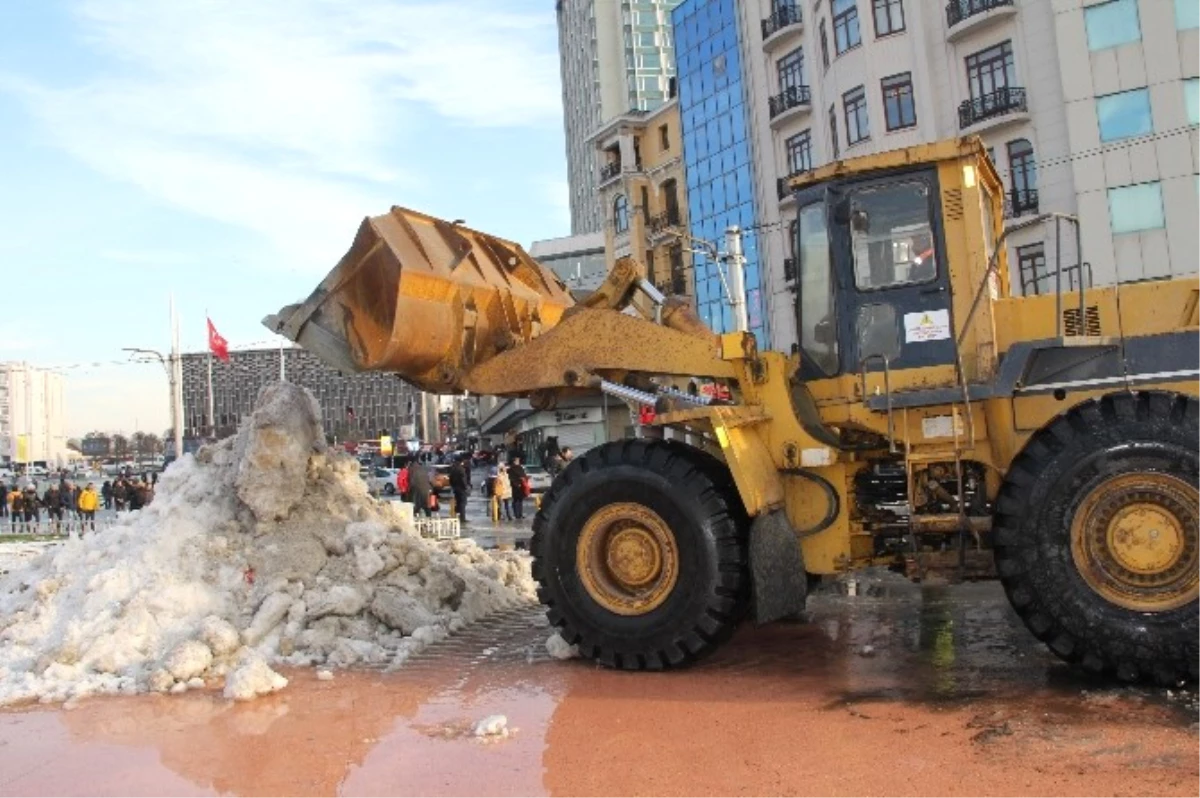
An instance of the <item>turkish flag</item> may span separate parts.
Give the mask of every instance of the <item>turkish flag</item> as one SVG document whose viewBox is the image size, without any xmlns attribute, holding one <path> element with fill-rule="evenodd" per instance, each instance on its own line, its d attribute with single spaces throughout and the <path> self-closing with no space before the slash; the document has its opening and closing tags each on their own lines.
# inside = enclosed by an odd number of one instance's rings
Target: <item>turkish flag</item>
<svg viewBox="0 0 1200 798">
<path fill-rule="evenodd" d="M 207 319 L 208 339 L 209 348 L 211 352 L 224 362 L 229 362 L 228 342 L 217 331 L 210 319 Z"/>
</svg>

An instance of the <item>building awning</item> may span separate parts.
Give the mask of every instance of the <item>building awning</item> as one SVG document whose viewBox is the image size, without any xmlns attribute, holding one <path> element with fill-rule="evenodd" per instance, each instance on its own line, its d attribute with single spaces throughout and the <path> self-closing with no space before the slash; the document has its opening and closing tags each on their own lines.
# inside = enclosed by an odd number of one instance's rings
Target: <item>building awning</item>
<svg viewBox="0 0 1200 798">
<path fill-rule="evenodd" d="M 480 431 L 482 435 L 500 434 L 509 431 L 518 423 L 535 412 L 526 399 L 518 398 L 511 398 L 505 400 L 495 407 L 491 413 L 480 421 Z"/>
</svg>

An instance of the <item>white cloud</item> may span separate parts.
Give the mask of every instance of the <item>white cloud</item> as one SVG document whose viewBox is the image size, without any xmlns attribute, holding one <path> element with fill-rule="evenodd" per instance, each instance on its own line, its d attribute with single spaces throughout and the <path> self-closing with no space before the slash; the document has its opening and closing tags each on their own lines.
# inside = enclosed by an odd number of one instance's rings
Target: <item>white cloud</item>
<svg viewBox="0 0 1200 798">
<path fill-rule="evenodd" d="M 431 147 L 421 124 L 432 112 L 457 124 L 476 126 L 548 125 L 560 115 L 553 14 L 526 15 L 500 12 L 486 0 L 416 3 L 387 0 L 177 0 L 155 3 L 138 0 L 82 0 L 71 7 L 87 43 L 108 61 L 79 84 L 62 88 L 32 82 L 27 76 L 9 76 L 0 85 L 25 97 L 54 143 L 101 174 L 134 184 L 156 198 L 196 214 L 247 229 L 263 237 L 283 266 L 322 269 L 347 246 L 348 233 L 362 216 L 388 206 L 401 192 L 412 193 L 424 183 L 425 154 Z"/>
</svg>

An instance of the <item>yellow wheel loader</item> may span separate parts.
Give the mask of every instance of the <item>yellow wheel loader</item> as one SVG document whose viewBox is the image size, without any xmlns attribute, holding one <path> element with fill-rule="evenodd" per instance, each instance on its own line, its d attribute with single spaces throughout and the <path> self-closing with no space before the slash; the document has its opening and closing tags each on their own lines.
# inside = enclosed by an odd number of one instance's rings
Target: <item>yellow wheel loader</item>
<svg viewBox="0 0 1200 798">
<path fill-rule="evenodd" d="M 1167 683 L 1196 678 L 1198 658 L 1199 282 L 1194 278 L 1094 287 L 1079 256 L 1082 232 L 1073 217 L 1047 214 L 1016 225 L 1002 217 L 1002 185 L 977 139 L 965 138 L 838 162 L 791 180 L 796 202 L 795 345 L 790 352 L 759 351 L 752 333 L 713 333 L 682 298 L 661 295 L 633 260 L 619 260 L 600 289 L 576 303 L 558 279 L 511 242 L 401 208 L 364 221 L 349 252 L 310 297 L 263 322 L 341 370 L 388 370 L 425 391 L 525 397 L 544 410 L 566 397 L 601 392 L 656 413 L 639 438 L 601 444 L 578 458 L 556 478 L 534 521 L 534 572 L 549 619 L 583 654 L 615 669 L 663 669 L 687 664 L 715 648 L 748 616 L 761 624 L 801 613 L 810 579 L 870 566 L 888 566 L 915 579 L 999 577 L 1017 614 L 1058 656 L 1091 672 Z M 1053 254 L 1039 296 L 1011 296 L 1005 243 L 1008 233 L 1032 224 L 1045 226 Z"/>
</svg>

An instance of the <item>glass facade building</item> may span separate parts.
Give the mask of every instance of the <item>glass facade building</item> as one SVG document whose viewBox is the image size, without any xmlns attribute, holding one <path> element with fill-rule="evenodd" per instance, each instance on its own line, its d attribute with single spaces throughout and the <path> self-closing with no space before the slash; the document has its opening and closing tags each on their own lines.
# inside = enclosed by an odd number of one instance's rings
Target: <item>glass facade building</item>
<svg viewBox="0 0 1200 798">
<path fill-rule="evenodd" d="M 672 13 L 684 159 L 691 236 L 724 248 L 724 231 L 733 224 L 742 227 L 748 319 L 761 349 L 770 346 L 764 303 L 762 272 L 757 231 L 757 214 L 743 80 L 736 0 L 685 0 Z M 702 254 L 694 255 L 696 305 L 700 317 L 718 333 L 734 329 L 734 320 L 716 263 Z"/>
</svg>

